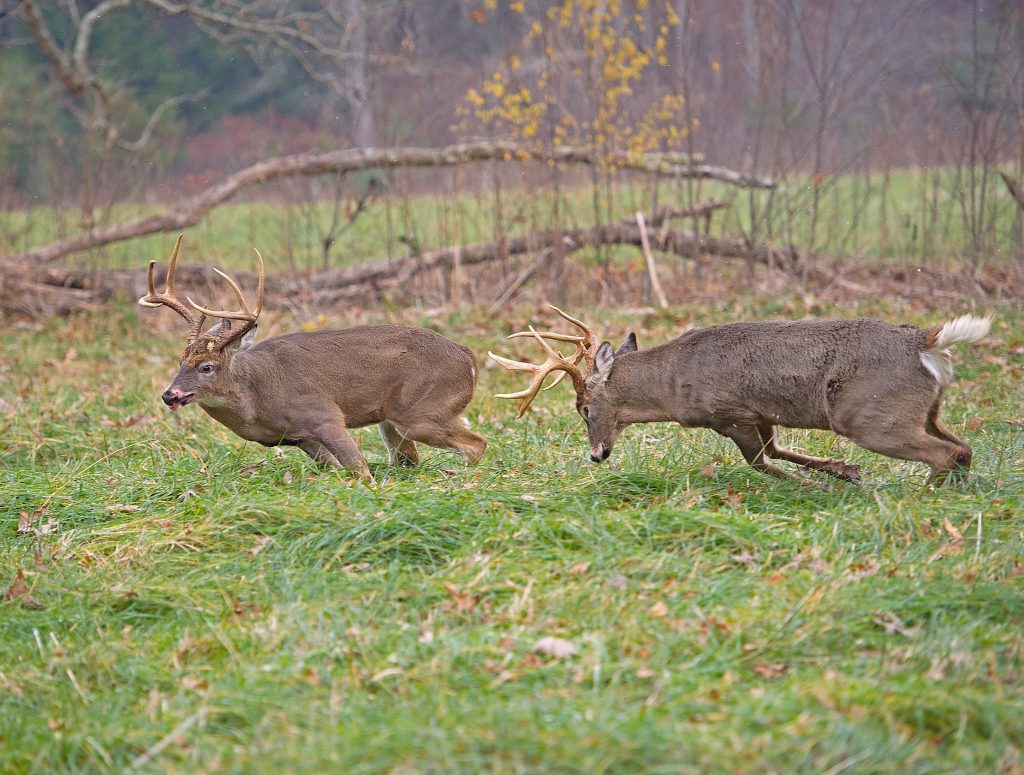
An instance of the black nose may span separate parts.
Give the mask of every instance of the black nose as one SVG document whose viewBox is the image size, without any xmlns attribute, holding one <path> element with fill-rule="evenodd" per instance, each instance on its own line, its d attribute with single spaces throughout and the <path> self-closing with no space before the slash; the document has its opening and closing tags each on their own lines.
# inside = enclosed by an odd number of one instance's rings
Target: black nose
<svg viewBox="0 0 1024 775">
<path fill-rule="evenodd" d="M 175 394 L 169 389 L 163 392 L 161 396 L 162 401 L 169 406 L 176 400 Z"/>
</svg>

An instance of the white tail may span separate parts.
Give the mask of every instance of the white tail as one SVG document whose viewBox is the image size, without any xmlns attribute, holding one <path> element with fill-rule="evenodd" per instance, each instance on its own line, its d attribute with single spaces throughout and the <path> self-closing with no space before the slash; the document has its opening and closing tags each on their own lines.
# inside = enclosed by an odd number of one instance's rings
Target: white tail
<svg viewBox="0 0 1024 775">
<path fill-rule="evenodd" d="M 991 319 L 965 314 L 947 322 L 941 326 L 931 330 L 926 341 L 927 346 L 920 356 L 922 364 L 944 389 L 953 380 L 953 362 L 948 347 L 961 342 L 975 343 L 984 338 L 990 330 Z"/>
</svg>

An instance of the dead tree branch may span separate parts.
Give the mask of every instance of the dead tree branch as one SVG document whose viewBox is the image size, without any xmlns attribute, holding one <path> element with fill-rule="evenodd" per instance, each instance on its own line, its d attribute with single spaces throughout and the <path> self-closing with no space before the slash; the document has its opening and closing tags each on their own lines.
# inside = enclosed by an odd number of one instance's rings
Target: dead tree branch
<svg viewBox="0 0 1024 775">
<path fill-rule="evenodd" d="M 746 187 L 772 188 L 775 181 L 715 166 L 700 164 L 683 164 L 654 155 L 634 157 L 623 154 L 608 159 L 589 149 L 560 145 L 549 150 L 527 151 L 515 143 L 507 141 L 475 141 L 438 148 L 351 149 L 320 153 L 312 152 L 264 160 L 234 174 L 160 213 L 100 228 L 3 258 L 0 262 L 50 263 L 72 254 L 150 234 L 182 230 L 199 222 L 205 214 L 246 188 L 278 179 L 329 174 L 342 174 L 375 168 L 418 168 L 451 166 L 482 161 L 508 161 L 595 165 L 608 164 L 630 171 L 655 172 L 668 176 L 708 178 Z"/>
<path fill-rule="evenodd" d="M 282 304 L 299 299 L 327 306 L 344 300 L 378 294 L 401 286 L 417 275 L 433 269 L 451 269 L 456 259 L 465 267 L 497 260 L 503 255 L 543 254 L 558 248 L 567 253 L 589 247 L 618 244 L 641 246 L 642 236 L 635 220 L 631 218 L 606 225 L 533 232 L 496 241 L 428 250 L 409 256 L 372 262 L 340 271 L 322 272 L 300 280 L 268 284 L 268 296 Z M 137 295 L 145 290 L 145 272 L 140 263 L 139 270 L 113 272 L 100 275 L 85 270 L 43 267 L 21 272 L 12 267 L 0 276 L 0 313 L 37 317 L 81 310 L 118 293 Z M 748 257 L 766 264 L 790 262 L 796 258 L 791 250 L 758 245 L 749 248 L 742 240 L 701 237 L 696 244 L 701 251 L 714 255 Z M 648 235 L 653 249 L 688 257 L 693 253 L 696 238 L 690 232 L 662 229 Z M 725 206 L 725 202 L 712 200 L 688 209 L 663 208 L 646 219 L 650 228 L 661 226 L 671 219 L 705 214 Z M 178 269 L 178 280 L 190 285 L 206 284 L 210 275 L 203 266 L 187 265 Z M 529 278 L 532 270 L 507 292 L 510 298 Z M 247 282 L 252 278 L 238 272 L 238 281 Z"/>
</svg>

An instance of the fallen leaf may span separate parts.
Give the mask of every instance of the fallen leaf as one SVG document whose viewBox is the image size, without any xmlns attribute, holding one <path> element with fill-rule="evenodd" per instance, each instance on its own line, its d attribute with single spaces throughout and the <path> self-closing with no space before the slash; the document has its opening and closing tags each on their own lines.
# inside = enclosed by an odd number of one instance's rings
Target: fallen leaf
<svg viewBox="0 0 1024 775">
<path fill-rule="evenodd" d="M 873 575 L 878 572 L 881 566 L 875 559 L 871 558 L 864 562 L 859 562 L 851 563 L 848 571 L 850 576 L 855 579 L 865 578 Z"/>
<path fill-rule="evenodd" d="M 287 485 L 291 484 L 293 479 L 292 475 L 290 471 L 285 471 L 282 477 L 283 484 Z"/>
<path fill-rule="evenodd" d="M 934 657 L 931 663 L 929 670 L 925 673 L 925 677 L 930 681 L 940 681 L 946 677 L 945 668 L 945 660 L 941 659 L 938 657 Z"/>
<path fill-rule="evenodd" d="M 628 580 L 623 574 L 617 574 L 606 580 L 606 586 L 615 589 L 625 589 L 628 585 Z"/>
<path fill-rule="evenodd" d="M 750 564 L 755 563 L 756 557 L 746 550 L 730 556 L 735 561 L 741 564 Z"/>
<path fill-rule="evenodd" d="M 551 636 L 547 636 L 538 640 L 533 647 L 533 651 L 558 659 L 562 659 L 576 654 L 578 650 L 575 644 L 561 638 Z"/>
<path fill-rule="evenodd" d="M 434 640 L 434 634 L 432 630 L 427 630 L 422 633 L 418 639 L 419 643 L 427 645 L 432 644 Z"/>
<path fill-rule="evenodd" d="M 19 519 L 16 534 L 20 535 L 32 532 L 36 532 L 34 525 L 40 521 L 41 517 L 45 514 L 47 508 L 45 505 L 40 507 L 30 514 L 27 510 L 23 510 L 19 512 Z"/>
<path fill-rule="evenodd" d="M 648 610 L 648 614 L 653 617 L 658 618 L 665 617 L 668 613 L 668 607 L 664 602 L 659 600 L 652 604 Z"/>
<path fill-rule="evenodd" d="M 208 679 L 200 679 L 190 676 L 185 676 L 182 680 L 181 684 L 183 689 L 199 692 L 204 692 L 208 690 L 210 685 Z"/>
<path fill-rule="evenodd" d="M 37 609 L 41 607 L 40 602 L 29 594 L 29 589 L 24 577 L 24 573 L 22 569 L 18 568 L 14 579 L 4 596 L 3 601 L 9 601 L 20 600 L 20 604 L 23 608 L 30 609 Z"/>
<path fill-rule="evenodd" d="M 18 524 L 16 531 L 16 535 L 22 535 L 31 532 L 32 526 L 34 519 L 27 510 L 20 510 Z"/>
<path fill-rule="evenodd" d="M 107 506 L 106 509 L 108 512 L 131 513 L 138 512 L 141 507 L 129 504 L 113 504 Z"/>
<path fill-rule="evenodd" d="M 883 628 L 886 634 L 899 634 L 910 639 L 918 633 L 918 628 L 908 627 L 897 617 L 893 614 L 889 613 L 879 614 L 874 617 L 874 622 Z"/>
<path fill-rule="evenodd" d="M 943 527 L 954 543 L 960 543 L 964 541 L 962 534 L 958 528 L 952 524 L 948 517 L 945 517 L 943 523 Z"/>
<path fill-rule="evenodd" d="M 48 535 L 55 532 L 57 528 L 57 523 L 55 519 L 52 519 L 34 529 L 35 533 L 40 536 Z"/>
<path fill-rule="evenodd" d="M 653 678 L 656 674 L 655 671 L 647 667 L 641 667 L 636 672 L 636 677 L 643 679 Z"/>
<path fill-rule="evenodd" d="M 367 570 L 372 566 L 369 562 L 362 562 L 358 563 L 352 563 L 344 564 L 340 570 L 347 575 L 351 575 L 355 573 Z"/>
<path fill-rule="evenodd" d="M 467 613 L 473 611 L 476 607 L 481 597 L 463 593 L 456 585 L 449 583 L 445 583 L 444 586 L 449 595 L 454 606 L 455 613 Z"/>
<path fill-rule="evenodd" d="M 784 665 L 780 663 L 772 664 L 759 663 L 753 667 L 753 671 L 765 678 L 770 679 L 775 679 L 780 677 L 784 674 L 786 669 Z"/>
<path fill-rule="evenodd" d="M 248 549 L 248 553 L 254 556 L 258 554 L 270 543 L 271 539 L 269 536 L 258 536 L 254 545 Z"/>
<path fill-rule="evenodd" d="M 13 415 L 15 411 L 13 406 L 8 402 L 0 397 L 0 414 L 9 415 Z"/>
<path fill-rule="evenodd" d="M 589 570 L 591 563 L 588 561 L 584 562 L 579 562 L 572 565 L 569 572 L 574 575 L 581 575 L 585 574 Z"/>
</svg>

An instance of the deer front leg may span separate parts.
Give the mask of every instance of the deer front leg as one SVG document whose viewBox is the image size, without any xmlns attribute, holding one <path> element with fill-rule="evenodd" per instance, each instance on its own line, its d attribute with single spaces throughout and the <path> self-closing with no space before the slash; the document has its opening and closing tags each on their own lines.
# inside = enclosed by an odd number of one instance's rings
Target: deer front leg
<svg viewBox="0 0 1024 775">
<path fill-rule="evenodd" d="M 763 442 L 756 426 L 752 425 L 729 425 L 713 429 L 734 441 L 749 464 L 759 471 L 781 478 L 788 479 L 792 477 L 783 470 L 765 459 L 765 443 Z"/>
<path fill-rule="evenodd" d="M 764 454 L 771 458 L 786 460 L 810 469 L 819 470 L 841 479 L 849 481 L 860 481 L 860 471 L 858 466 L 845 463 L 844 461 L 809 456 L 780 447 L 777 441 L 776 428 L 771 425 L 759 425 L 758 430 L 764 449 Z"/>
<path fill-rule="evenodd" d="M 341 467 L 340 463 L 328 449 L 318 441 L 312 440 L 300 442 L 298 446 L 318 464 L 330 467 Z"/>
<path fill-rule="evenodd" d="M 344 467 L 364 481 L 373 481 L 366 463 L 357 446 L 340 419 L 320 424 L 310 436 L 300 443 L 300 447 L 316 461 L 327 465 Z"/>
</svg>

